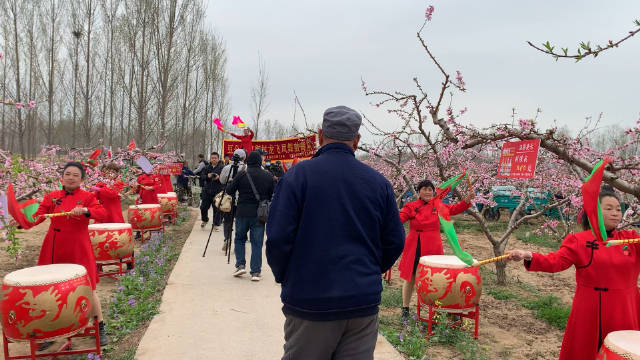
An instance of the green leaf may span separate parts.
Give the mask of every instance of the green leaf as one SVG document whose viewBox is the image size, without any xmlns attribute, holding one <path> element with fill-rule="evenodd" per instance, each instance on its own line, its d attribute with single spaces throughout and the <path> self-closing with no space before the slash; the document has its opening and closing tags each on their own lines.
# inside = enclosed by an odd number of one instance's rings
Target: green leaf
<svg viewBox="0 0 640 360">
<path fill-rule="evenodd" d="M 640 21 L 636 19 L 637 20 L 634 20 L 635 25 L 640 26 Z"/>
<path fill-rule="evenodd" d="M 568 52 L 568 48 L 561 48 L 565 56 L 567 56 Z"/>
<path fill-rule="evenodd" d="M 549 41 L 547 41 L 547 42 L 543 44 L 546 49 L 550 52 L 552 52 L 554 47 L 552 46 L 551 45 Z"/>
<path fill-rule="evenodd" d="M 581 42 L 580 44 L 581 48 L 587 51 L 590 51 L 591 50 L 590 46 L 590 42 L 586 42 L 588 43 Z"/>
</svg>

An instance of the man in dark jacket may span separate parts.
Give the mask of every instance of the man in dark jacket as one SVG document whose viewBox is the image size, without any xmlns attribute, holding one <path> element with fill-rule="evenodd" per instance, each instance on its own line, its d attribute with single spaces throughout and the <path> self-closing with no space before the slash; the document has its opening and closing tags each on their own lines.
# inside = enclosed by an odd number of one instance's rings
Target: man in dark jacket
<svg viewBox="0 0 640 360">
<path fill-rule="evenodd" d="M 236 270 L 233 275 L 240 276 L 246 273 L 245 244 L 248 232 L 250 233 L 251 251 L 250 265 L 252 282 L 261 280 L 262 250 L 264 237 L 265 225 L 258 220 L 257 213 L 259 201 L 271 199 L 274 188 L 273 176 L 261 168 L 262 162 L 262 155 L 257 151 L 253 151 L 248 156 L 246 162 L 247 170 L 238 174 L 227 188 L 227 193 L 231 195 L 238 191 L 238 198 L 235 216 L 235 223 L 236 231 L 234 240 L 236 261 Z"/>
<path fill-rule="evenodd" d="M 219 231 L 219 227 L 222 221 L 222 213 L 217 209 L 213 203 L 216 194 L 223 190 L 219 179 L 223 166 L 219 159 L 219 154 L 216 152 L 212 152 L 210 156 L 210 161 L 204 168 L 201 173 L 203 180 L 202 199 L 201 208 L 200 206 L 202 223 L 201 224 L 201 228 L 205 227 L 209 220 L 208 216 L 209 208 L 213 206 L 213 230 Z"/>
<path fill-rule="evenodd" d="M 204 177 L 202 176 L 202 172 L 208 163 L 205 161 L 204 156 L 203 154 L 199 154 L 198 157 L 198 163 L 196 167 L 193 172 L 195 175 L 199 177 L 199 185 L 201 188 L 204 187 Z M 204 193 L 204 190 L 201 194 L 202 197 Z"/>
<path fill-rule="evenodd" d="M 321 147 L 312 159 L 301 162 L 287 171 L 277 184 L 270 210 L 267 226 L 266 257 L 277 282 L 282 284 L 281 297 L 286 320 L 284 327 L 285 336 L 284 359 L 372 359 L 377 337 L 379 304 L 382 290 L 381 275 L 392 266 L 403 250 L 405 233 L 400 220 L 392 186 L 381 174 L 356 159 L 354 154 L 360 137 L 361 116 L 349 107 L 337 106 L 326 110 L 318 134 Z"/>
</svg>

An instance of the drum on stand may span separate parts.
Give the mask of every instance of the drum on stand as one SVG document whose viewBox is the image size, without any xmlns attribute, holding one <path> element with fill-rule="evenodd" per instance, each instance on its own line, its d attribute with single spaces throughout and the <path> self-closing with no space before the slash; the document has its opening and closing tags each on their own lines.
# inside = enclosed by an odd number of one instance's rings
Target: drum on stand
<svg viewBox="0 0 640 360">
<path fill-rule="evenodd" d="M 167 217 L 169 222 L 175 222 L 177 215 L 178 200 L 176 192 L 170 192 L 163 194 L 158 194 L 158 199 L 162 209 L 163 216 Z"/>
<path fill-rule="evenodd" d="M 455 256 L 443 255 L 433 255 L 420 257 L 416 273 L 416 286 L 418 305 L 418 319 L 428 322 L 428 332 L 431 333 L 434 311 L 453 313 L 461 317 L 473 319 L 475 323 L 475 338 L 478 334 L 479 304 L 482 288 L 482 282 L 478 267 L 470 267 Z M 428 307 L 429 314 L 428 318 L 422 318 L 421 313 L 421 307 Z"/>
<path fill-rule="evenodd" d="M 163 229 L 162 222 L 162 215 L 161 206 L 158 204 L 143 204 L 139 205 L 133 205 L 128 208 L 128 221 L 131 225 L 133 231 L 148 231 L 161 230 Z"/>
<path fill-rule="evenodd" d="M 103 277 L 108 276 L 116 279 L 134 268 L 134 243 L 132 235 L 132 228 L 131 224 L 125 223 L 98 223 L 89 225 L 88 229 L 98 269 L 98 276 Z M 111 270 L 105 271 L 106 266 L 118 266 L 117 270 Z M 126 264 L 126 269 L 123 269 L 123 264 Z"/>
<path fill-rule="evenodd" d="M 0 309 L 2 330 L 7 339 L 14 341 L 40 340 L 45 341 L 71 336 L 81 331 L 89 322 L 89 315 L 92 305 L 92 287 L 86 270 L 83 266 L 74 264 L 52 264 L 21 269 L 8 274 L 4 277 L 0 291 Z"/>
<path fill-rule="evenodd" d="M 617 360 L 640 360 L 640 331 L 630 330 L 623 330 L 621 331 L 616 331 L 612 332 L 607 335 L 601 348 L 596 358 L 596 359 Z"/>
<path fill-rule="evenodd" d="M 132 239 L 132 225 L 127 223 L 96 223 L 88 226 L 89 233 L 96 261 L 107 261 L 118 260 L 132 256 L 134 251 L 134 243 Z"/>
</svg>

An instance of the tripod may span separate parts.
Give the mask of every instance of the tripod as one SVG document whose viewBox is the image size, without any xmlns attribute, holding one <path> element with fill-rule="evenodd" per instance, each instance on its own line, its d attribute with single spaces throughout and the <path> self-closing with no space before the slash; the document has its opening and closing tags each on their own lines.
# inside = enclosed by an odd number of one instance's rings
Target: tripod
<svg viewBox="0 0 640 360">
<path fill-rule="evenodd" d="M 229 175 L 226 180 L 224 185 L 223 194 L 217 204 L 217 206 L 214 202 L 214 210 L 213 219 L 215 219 L 215 211 L 221 211 L 219 208 L 227 189 L 229 182 L 229 180 L 235 176 L 237 172 L 239 163 L 238 165 L 239 160 L 234 160 L 234 161 L 230 168 Z M 212 235 L 213 229 L 215 225 L 213 222 L 204 251 L 202 257 L 205 257 L 208 246 Z M 225 239 L 225 243 L 227 243 L 226 252 L 228 263 L 230 262 L 230 239 Z M 232 196 L 231 212 L 233 215 L 234 211 L 234 200 Z M 233 227 L 233 221 L 232 224 Z"/>
</svg>

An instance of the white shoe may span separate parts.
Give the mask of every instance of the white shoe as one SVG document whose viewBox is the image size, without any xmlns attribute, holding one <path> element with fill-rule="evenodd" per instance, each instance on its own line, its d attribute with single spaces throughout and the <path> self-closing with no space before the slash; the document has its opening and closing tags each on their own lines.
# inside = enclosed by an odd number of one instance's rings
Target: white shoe
<svg viewBox="0 0 640 360">
<path fill-rule="evenodd" d="M 237 270 L 232 274 L 234 277 L 238 277 L 246 273 L 246 271 L 244 267 L 240 267 L 235 269 Z"/>
<path fill-rule="evenodd" d="M 252 274 L 251 281 L 255 281 L 256 282 L 261 280 L 261 274 L 259 273 L 254 273 L 256 274 Z"/>
<path fill-rule="evenodd" d="M 214 226 L 213 229 L 215 232 L 219 232 L 220 230 L 220 226 Z"/>
</svg>

